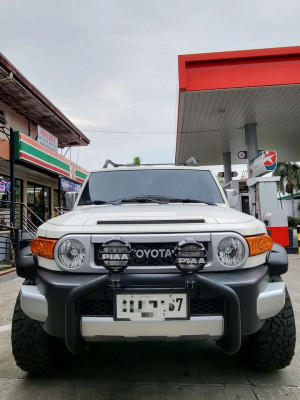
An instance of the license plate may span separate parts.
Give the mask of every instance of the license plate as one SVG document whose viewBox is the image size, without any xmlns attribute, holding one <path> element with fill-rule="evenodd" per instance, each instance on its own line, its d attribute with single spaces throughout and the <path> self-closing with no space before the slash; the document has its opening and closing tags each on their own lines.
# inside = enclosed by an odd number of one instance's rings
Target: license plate
<svg viewBox="0 0 300 400">
<path fill-rule="evenodd" d="M 185 293 L 165 293 L 155 294 L 116 294 L 115 319 L 120 320 L 140 321 L 153 320 L 161 321 L 171 319 L 188 319 L 187 294 Z"/>
</svg>

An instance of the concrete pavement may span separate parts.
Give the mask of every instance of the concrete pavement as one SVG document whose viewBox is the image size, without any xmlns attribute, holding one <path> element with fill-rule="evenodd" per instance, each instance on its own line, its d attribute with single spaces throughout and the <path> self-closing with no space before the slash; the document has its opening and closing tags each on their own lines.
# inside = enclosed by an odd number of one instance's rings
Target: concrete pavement
<svg viewBox="0 0 300 400">
<path fill-rule="evenodd" d="M 181 342 L 152 342 L 105 344 L 94 344 L 88 352 L 76 358 L 70 358 L 60 371 L 50 376 L 30 376 L 19 369 L 15 364 L 11 353 L 10 334 L 10 325 L 15 299 L 22 281 L 12 273 L 0 279 L 0 394 L 0 400 L 8 399 L 19 400 L 69 399 L 76 400 L 83 399 L 146 400 L 189 399 L 238 400 L 300 399 L 300 367 L 299 344 L 292 365 L 283 370 L 268 373 L 254 372 L 242 366 L 237 358 L 224 355 L 213 343 Z M 294 254 L 289 255 L 290 265 L 289 271 L 284 277 L 292 299 L 297 320 L 300 321 L 300 257 Z M 297 333 L 299 338 L 299 324 L 297 324 Z"/>
</svg>

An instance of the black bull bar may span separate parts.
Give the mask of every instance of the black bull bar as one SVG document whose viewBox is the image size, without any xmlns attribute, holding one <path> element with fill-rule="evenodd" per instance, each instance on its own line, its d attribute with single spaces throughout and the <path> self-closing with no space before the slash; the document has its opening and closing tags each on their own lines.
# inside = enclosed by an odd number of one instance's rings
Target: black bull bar
<svg viewBox="0 0 300 400">
<path fill-rule="evenodd" d="M 66 345 L 69 351 L 74 354 L 79 354 L 88 346 L 81 336 L 80 327 L 81 317 L 78 310 L 78 303 L 81 298 L 94 291 L 109 285 L 121 287 L 132 286 L 141 286 L 149 284 L 149 279 L 147 276 L 126 274 L 107 274 L 72 289 L 67 296 L 65 306 L 65 335 Z M 183 275 L 186 288 L 192 287 L 196 287 L 210 290 L 211 292 L 220 296 L 227 301 L 227 312 L 224 318 L 224 335 L 217 343 L 225 353 L 230 355 L 235 353 L 240 349 L 241 343 L 241 326 L 240 303 L 239 298 L 233 289 L 221 283 L 213 281 L 210 279 L 201 275 L 194 274 L 188 275 Z M 160 279 L 157 278 L 155 284 L 160 288 Z"/>
</svg>

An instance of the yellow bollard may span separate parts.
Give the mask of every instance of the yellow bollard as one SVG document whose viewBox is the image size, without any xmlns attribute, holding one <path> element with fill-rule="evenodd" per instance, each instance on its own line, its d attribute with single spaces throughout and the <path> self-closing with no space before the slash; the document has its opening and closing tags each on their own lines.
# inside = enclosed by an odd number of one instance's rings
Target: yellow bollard
<svg viewBox="0 0 300 400">
<path fill-rule="evenodd" d="M 298 253 L 300 256 L 300 225 L 298 225 L 297 228 L 297 233 L 298 247 Z"/>
</svg>

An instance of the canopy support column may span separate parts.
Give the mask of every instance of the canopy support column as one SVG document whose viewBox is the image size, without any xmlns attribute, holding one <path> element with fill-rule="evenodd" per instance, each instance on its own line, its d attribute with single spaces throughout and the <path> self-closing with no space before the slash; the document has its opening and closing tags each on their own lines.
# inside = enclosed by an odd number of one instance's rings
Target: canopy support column
<svg viewBox="0 0 300 400">
<path fill-rule="evenodd" d="M 247 155 L 248 163 L 248 177 L 250 177 L 249 174 L 249 167 L 250 161 L 258 155 L 258 149 L 257 132 L 256 123 L 250 123 L 245 125 L 244 124 L 245 135 L 245 139 Z M 250 204 L 250 210 L 251 214 L 255 216 L 256 212 L 256 208 L 255 189 L 252 185 L 250 188 L 249 186 Z"/>
<path fill-rule="evenodd" d="M 231 160 L 231 152 L 227 152 L 223 153 L 223 158 L 224 176 L 224 185 L 225 185 L 231 181 L 232 179 Z"/>
<path fill-rule="evenodd" d="M 244 124 L 245 133 L 245 137 L 246 149 L 248 154 L 247 159 L 248 157 L 248 166 L 250 161 L 258 155 L 258 147 L 256 123 L 250 123 L 245 125 Z"/>
</svg>

